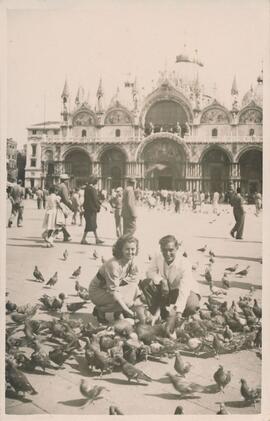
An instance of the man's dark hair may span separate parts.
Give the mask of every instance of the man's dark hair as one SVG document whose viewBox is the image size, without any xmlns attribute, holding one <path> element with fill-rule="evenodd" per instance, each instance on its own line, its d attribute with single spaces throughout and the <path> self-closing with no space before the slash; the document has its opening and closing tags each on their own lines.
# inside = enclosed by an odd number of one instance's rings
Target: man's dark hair
<svg viewBox="0 0 270 421">
<path fill-rule="evenodd" d="M 170 242 L 174 242 L 176 248 L 180 247 L 179 246 L 179 244 L 175 236 L 173 235 L 167 235 L 163 237 L 159 240 L 159 244 L 161 248 L 163 248 Z"/>
</svg>

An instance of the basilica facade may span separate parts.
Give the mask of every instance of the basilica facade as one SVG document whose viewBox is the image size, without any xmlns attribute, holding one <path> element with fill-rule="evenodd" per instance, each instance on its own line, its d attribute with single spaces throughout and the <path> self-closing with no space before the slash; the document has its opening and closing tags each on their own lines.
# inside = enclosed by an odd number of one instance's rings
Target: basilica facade
<svg viewBox="0 0 270 421">
<path fill-rule="evenodd" d="M 99 181 L 99 188 L 111 189 L 120 186 L 125 186 L 127 177 L 136 178 L 139 186 L 144 189 L 193 190 L 209 192 L 222 192 L 227 191 L 229 184 L 235 187 L 241 186 L 244 192 L 251 193 L 262 190 L 263 109 L 262 104 L 263 74 L 258 75 L 255 87 L 251 87 L 243 97 L 239 97 L 236 80 L 232 80 L 231 97 L 231 105 L 228 109 L 214 97 L 206 92 L 195 70 L 192 77 L 183 78 L 175 73 L 163 71 L 155 85 L 147 95 L 142 95 L 136 79 L 131 83 L 126 83 L 125 91 L 129 94 L 128 102 L 121 98 L 121 93 L 118 88 L 108 106 L 104 107 L 104 92 L 101 80 L 99 84 L 94 105 L 84 98 L 83 89 L 79 87 L 74 106 L 71 106 L 69 88 L 66 80 L 61 97 L 61 119 L 28 126 L 27 159 L 25 177 L 25 186 L 45 187 L 58 182 L 61 173 L 69 173 L 71 188 L 85 184 L 90 174 L 95 174 Z M 189 62 L 196 69 L 200 63 Z"/>
</svg>

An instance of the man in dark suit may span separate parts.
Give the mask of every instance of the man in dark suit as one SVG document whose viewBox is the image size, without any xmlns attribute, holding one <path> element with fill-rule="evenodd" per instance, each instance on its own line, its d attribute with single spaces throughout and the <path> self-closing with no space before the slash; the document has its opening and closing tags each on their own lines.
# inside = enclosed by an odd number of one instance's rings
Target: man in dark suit
<svg viewBox="0 0 270 421">
<path fill-rule="evenodd" d="M 236 193 L 231 196 L 231 206 L 233 206 L 233 212 L 235 220 L 235 224 L 230 233 L 232 237 L 240 240 L 243 239 L 243 232 L 245 219 L 244 200 L 242 196 L 241 195 L 241 189 L 242 188 L 238 187 Z M 234 236 L 236 232 L 236 237 L 234 237 Z"/>
<path fill-rule="evenodd" d="M 85 228 L 81 242 L 81 244 L 89 244 L 86 239 L 88 232 L 93 232 L 96 240 L 96 244 L 101 244 L 104 242 L 99 239 L 97 232 L 97 214 L 100 210 L 100 202 L 98 199 L 96 188 L 98 179 L 95 176 L 91 175 L 85 189 L 84 198 L 84 202 L 83 204 L 85 223 L 86 221 Z"/>
</svg>

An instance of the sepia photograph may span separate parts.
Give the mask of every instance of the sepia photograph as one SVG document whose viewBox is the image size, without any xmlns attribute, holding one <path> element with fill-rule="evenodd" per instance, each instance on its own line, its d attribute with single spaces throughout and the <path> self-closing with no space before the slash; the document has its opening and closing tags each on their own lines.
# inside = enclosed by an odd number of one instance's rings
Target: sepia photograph
<svg viewBox="0 0 270 421">
<path fill-rule="evenodd" d="M 256 415 L 262 412 L 261 400 L 263 395 L 262 304 L 264 181 L 263 175 L 264 131 L 264 76 L 269 57 L 268 29 L 269 1 L 260 0 L 219 1 L 211 0 L 171 0 L 33 1 L 7 3 L 6 16 L 7 129 L 6 144 L 5 197 L 6 216 L 4 222 L 6 235 L 5 292 L 5 415 Z"/>
</svg>

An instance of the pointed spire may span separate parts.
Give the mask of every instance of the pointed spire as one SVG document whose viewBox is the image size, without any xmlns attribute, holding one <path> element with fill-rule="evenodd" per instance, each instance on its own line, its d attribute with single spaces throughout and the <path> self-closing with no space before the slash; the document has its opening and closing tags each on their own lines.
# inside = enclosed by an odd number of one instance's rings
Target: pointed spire
<svg viewBox="0 0 270 421">
<path fill-rule="evenodd" d="M 80 86 L 79 86 L 75 100 L 75 104 L 78 106 L 79 105 L 83 102 L 84 96 L 84 91 L 82 87 Z"/>
<path fill-rule="evenodd" d="M 110 106 L 118 105 L 120 101 L 119 102 L 119 98 L 120 90 L 118 85 L 116 91 L 116 92 L 113 96 L 110 103 Z"/>
<path fill-rule="evenodd" d="M 99 112 L 103 112 L 104 110 L 103 100 L 104 92 L 102 82 L 102 78 L 100 78 L 100 79 L 96 95 L 97 97 L 97 104 L 96 111 Z"/>
<path fill-rule="evenodd" d="M 61 97 L 62 98 L 68 98 L 69 96 L 69 89 L 67 81 L 67 79 L 65 79 L 65 82 L 63 90 Z"/>
<path fill-rule="evenodd" d="M 234 79 L 233 79 L 231 91 L 231 95 L 238 95 L 239 93 L 237 86 L 236 79 L 236 75 L 234 75 Z"/>
<path fill-rule="evenodd" d="M 263 69 L 262 69 L 257 79 L 258 84 L 263 84 Z"/>
</svg>

